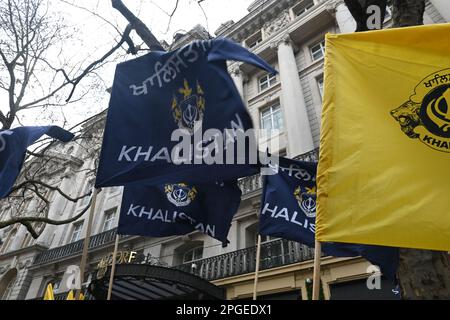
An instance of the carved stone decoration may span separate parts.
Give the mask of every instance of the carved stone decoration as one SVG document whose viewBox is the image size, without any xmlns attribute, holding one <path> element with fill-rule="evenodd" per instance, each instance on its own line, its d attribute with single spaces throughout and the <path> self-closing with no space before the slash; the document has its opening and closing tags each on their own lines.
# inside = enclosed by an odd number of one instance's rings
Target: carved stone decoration
<svg viewBox="0 0 450 320">
<path fill-rule="evenodd" d="M 236 64 L 234 65 L 230 68 L 230 73 L 233 75 L 237 76 L 242 75 L 242 71 L 239 66 L 239 65 Z"/>
<path fill-rule="evenodd" d="M 0 268 L 0 275 L 4 274 L 8 269 L 9 271 L 10 265 L 6 265 L 1 267 Z"/>
<path fill-rule="evenodd" d="M 293 50 L 296 51 L 298 50 L 297 46 L 295 45 L 290 36 L 288 33 L 285 33 L 279 38 L 271 43 L 270 46 L 271 49 L 276 51 L 278 48 L 280 44 L 284 44 L 292 46 Z"/>
<path fill-rule="evenodd" d="M 230 74 L 235 77 L 241 77 L 243 82 L 244 83 L 248 81 L 248 77 L 247 76 L 240 67 L 240 65 L 239 64 L 235 64 L 231 66 L 230 70 Z"/>
<path fill-rule="evenodd" d="M 20 271 L 21 270 L 27 267 L 31 264 L 31 261 L 29 260 L 25 260 L 27 261 L 20 261 L 17 263 L 17 267 Z"/>
<path fill-rule="evenodd" d="M 270 36 L 286 26 L 291 22 L 291 18 L 288 10 L 284 10 L 274 21 L 264 24 L 263 28 L 266 36 Z"/>
</svg>

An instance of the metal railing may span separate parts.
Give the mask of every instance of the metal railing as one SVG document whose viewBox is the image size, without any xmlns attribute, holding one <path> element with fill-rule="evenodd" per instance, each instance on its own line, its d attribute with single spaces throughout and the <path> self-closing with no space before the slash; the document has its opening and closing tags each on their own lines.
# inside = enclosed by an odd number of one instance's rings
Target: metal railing
<svg viewBox="0 0 450 320">
<path fill-rule="evenodd" d="M 240 275 L 247 273 L 254 272 L 256 265 L 256 246 L 212 257 L 207 258 L 176 266 L 174 268 L 197 275 L 209 281 Z M 299 243 L 283 239 L 279 239 L 265 243 L 261 245 L 261 251 L 260 270 L 264 270 L 304 261 L 312 260 L 314 257 L 314 250 L 306 246 Z"/>
<path fill-rule="evenodd" d="M 34 265 L 45 264 L 53 261 L 57 261 L 66 257 L 69 257 L 77 254 L 81 254 L 83 247 L 83 239 L 77 241 L 63 246 L 50 249 L 42 252 L 37 255 L 34 261 Z M 106 244 L 109 244 L 115 241 L 116 232 L 116 228 L 110 230 L 91 236 L 89 243 L 89 249 L 96 248 Z"/>
<path fill-rule="evenodd" d="M 262 189 L 263 186 L 261 174 L 255 174 L 257 175 L 250 176 L 243 178 L 238 181 L 238 185 L 242 191 L 242 195 L 246 195 L 252 192 Z M 319 156 L 319 149 L 316 149 L 301 155 L 294 158 L 295 160 L 311 162 L 318 162 Z"/>
</svg>

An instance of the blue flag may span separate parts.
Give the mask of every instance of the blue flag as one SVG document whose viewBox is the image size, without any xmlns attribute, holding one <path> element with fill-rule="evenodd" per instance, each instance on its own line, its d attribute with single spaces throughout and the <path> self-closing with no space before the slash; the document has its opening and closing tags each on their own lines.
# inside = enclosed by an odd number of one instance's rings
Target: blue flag
<svg viewBox="0 0 450 320">
<path fill-rule="evenodd" d="M 317 163 L 297 161 L 285 158 L 279 158 L 278 174 L 266 175 L 264 179 L 264 186 L 260 219 L 260 234 L 279 237 L 298 242 L 311 247 L 315 245 L 316 188 L 316 179 Z M 391 279 L 395 279 L 399 256 L 398 248 L 370 245 L 364 245 L 337 243 L 322 243 L 322 251 L 331 256 L 342 257 L 362 256 L 373 264 L 378 265 L 385 276 Z"/>
<path fill-rule="evenodd" d="M 256 144 L 247 139 L 245 154 L 234 152 L 230 157 L 234 159 L 233 164 L 226 163 L 227 151 L 235 150 L 236 146 L 226 147 L 241 133 L 253 127 L 251 118 L 227 70 L 226 59 L 243 61 L 273 73 L 277 72 L 264 61 L 239 45 L 227 39 L 216 39 L 207 41 L 196 41 L 173 52 L 152 52 L 136 59 L 119 64 L 116 69 L 104 134 L 96 182 L 96 187 L 137 184 L 146 184 L 157 185 L 169 182 L 183 181 L 194 184 L 235 179 L 239 177 L 258 173 L 257 161 L 249 160 L 249 152 L 256 150 Z"/>
<path fill-rule="evenodd" d="M 73 138 L 73 134 L 57 126 L 33 126 L 29 127 L 25 126 L 13 129 L 0 131 L 0 199 L 8 195 L 18 176 L 22 166 L 27 148 L 40 138 L 44 134 L 67 143 Z"/>
<path fill-rule="evenodd" d="M 237 211 L 240 203 L 241 191 L 235 181 L 203 185 L 188 185 L 183 183 L 171 184 L 166 184 L 158 186 L 125 186 L 122 201 L 118 230 L 119 234 L 161 237 L 176 235 L 183 235 L 197 230 L 218 240 L 224 244 L 228 243 L 227 237 L 233 216 Z"/>
</svg>

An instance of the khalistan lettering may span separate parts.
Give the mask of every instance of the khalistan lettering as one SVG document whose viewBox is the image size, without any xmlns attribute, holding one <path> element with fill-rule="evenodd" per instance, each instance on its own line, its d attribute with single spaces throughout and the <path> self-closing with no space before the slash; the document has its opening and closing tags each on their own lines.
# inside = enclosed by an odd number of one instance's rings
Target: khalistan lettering
<svg viewBox="0 0 450 320">
<path fill-rule="evenodd" d="M 215 225 L 206 224 L 198 221 L 183 212 L 172 211 L 168 210 L 153 208 L 148 208 L 144 206 L 139 205 L 131 204 L 127 212 L 127 216 L 130 216 L 142 219 L 152 220 L 153 221 L 158 220 L 164 223 L 174 223 L 180 221 L 187 221 L 197 230 L 212 237 L 215 237 Z"/>
<path fill-rule="evenodd" d="M 297 220 L 298 212 L 296 211 L 289 211 L 287 207 L 272 206 L 268 203 L 265 203 L 264 207 L 261 213 L 263 215 L 270 215 L 271 218 L 276 219 L 284 219 L 286 222 L 291 223 L 315 233 L 315 224 L 309 222 L 306 218 L 302 221 Z"/>
</svg>

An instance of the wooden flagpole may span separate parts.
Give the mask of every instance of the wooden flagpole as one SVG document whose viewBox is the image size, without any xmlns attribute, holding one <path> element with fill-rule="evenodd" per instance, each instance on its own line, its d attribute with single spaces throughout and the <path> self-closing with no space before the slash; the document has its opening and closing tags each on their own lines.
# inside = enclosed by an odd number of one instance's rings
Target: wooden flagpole
<svg viewBox="0 0 450 320">
<path fill-rule="evenodd" d="M 80 299 L 81 290 L 84 282 L 84 275 L 85 271 L 88 252 L 89 242 L 91 234 L 92 224 L 93 218 L 95 211 L 96 202 L 98 193 L 98 189 L 96 188 L 95 188 L 93 193 L 89 216 L 88 219 L 88 223 L 84 240 L 83 247 L 82 255 L 80 265 L 80 287 L 76 291 L 75 299 L 78 300 Z"/>
<path fill-rule="evenodd" d="M 315 242 L 314 259 L 314 264 L 313 283 L 313 287 L 312 300 L 319 300 L 320 285 L 321 263 L 321 242 L 319 242 L 316 238 Z"/>
<path fill-rule="evenodd" d="M 257 300 L 257 290 L 259 271 L 260 265 L 260 261 L 261 243 L 261 236 L 262 235 L 258 234 L 257 244 L 256 259 L 255 274 L 254 287 L 253 296 L 253 300 Z"/>
<path fill-rule="evenodd" d="M 115 271 L 116 264 L 116 260 L 118 248 L 119 240 L 119 236 L 120 235 L 116 234 L 116 237 L 114 249 L 112 260 L 111 271 L 109 282 L 108 292 L 107 296 L 107 300 L 111 300 L 112 290 L 113 283 Z"/>
</svg>

